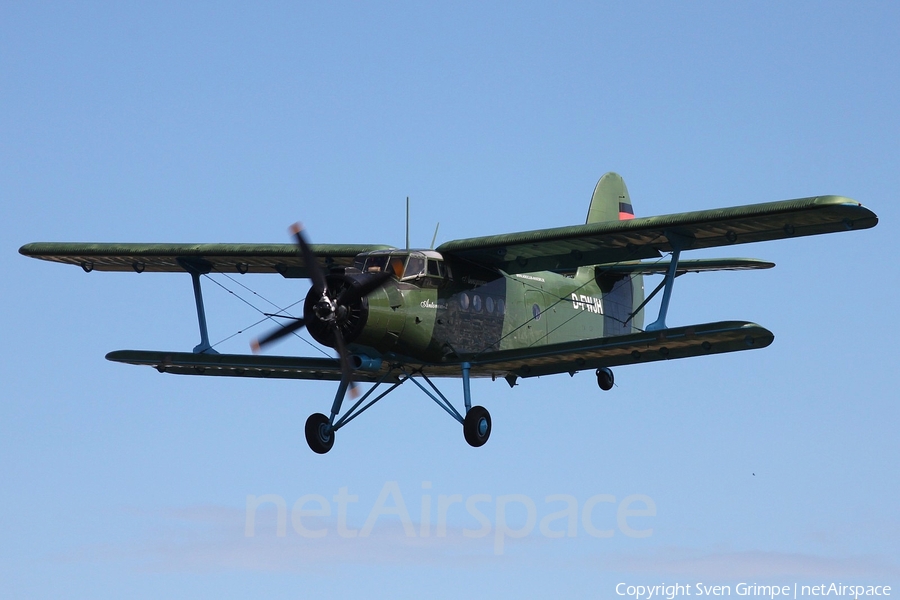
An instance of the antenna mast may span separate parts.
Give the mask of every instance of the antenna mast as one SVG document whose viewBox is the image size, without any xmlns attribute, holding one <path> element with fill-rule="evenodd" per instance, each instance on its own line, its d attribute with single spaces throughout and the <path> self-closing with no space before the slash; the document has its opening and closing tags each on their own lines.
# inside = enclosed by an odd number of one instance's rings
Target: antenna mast
<svg viewBox="0 0 900 600">
<path fill-rule="evenodd" d="M 440 223 L 438 222 L 436 226 L 430 249 L 434 251 L 434 248 L 437 236 Z"/>
<path fill-rule="evenodd" d="M 406 250 L 410 250 L 409 233 L 409 198 L 407 195 L 406 200 Z"/>
</svg>

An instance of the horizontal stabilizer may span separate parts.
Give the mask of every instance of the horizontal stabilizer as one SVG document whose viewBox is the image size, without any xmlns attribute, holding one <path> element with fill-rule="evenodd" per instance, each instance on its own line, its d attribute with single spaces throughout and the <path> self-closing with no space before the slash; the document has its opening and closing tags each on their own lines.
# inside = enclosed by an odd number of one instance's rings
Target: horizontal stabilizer
<svg viewBox="0 0 900 600">
<path fill-rule="evenodd" d="M 697 273 L 702 272 L 728 270 L 749 270 L 774 268 L 775 264 L 771 262 L 758 259 L 746 258 L 717 258 L 713 259 L 680 259 L 675 273 L 679 274 L 693 272 Z M 647 274 L 666 274 L 670 265 L 670 261 L 653 261 L 651 262 L 640 262 L 597 265 L 596 270 L 599 275 L 627 275 L 636 273 Z"/>
</svg>

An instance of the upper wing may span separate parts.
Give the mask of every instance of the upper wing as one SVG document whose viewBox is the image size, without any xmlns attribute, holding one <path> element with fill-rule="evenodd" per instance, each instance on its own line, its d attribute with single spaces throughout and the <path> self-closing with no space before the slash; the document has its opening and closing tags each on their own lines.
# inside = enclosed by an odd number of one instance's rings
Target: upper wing
<svg viewBox="0 0 900 600">
<path fill-rule="evenodd" d="M 500 269 L 511 274 L 547 270 L 565 270 L 582 266 L 658 257 L 661 252 L 672 251 L 670 237 L 686 241 L 688 250 L 867 228 L 877 225 L 877 215 L 853 200 L 838 196 L 821 196 L 801 199 L 608 222 L 458 240 L 447 242 L 436 249 L 444 255 L 480 265 Z"/>
<path fill-rule="evenodd" d="M 23 245 L 18 251 L 25 256 L 80 266 L 87 271 L 185 272 L 185 263 L 206 272 L 214 271 L 226 273 L 277 273 L 290 278 L 306 278 L 308 274 L 303 258 L 294 244 L 197 244 L 103 243 L 70 243 L 40 242 Z M 310 246 L 324 268 L 352 265 L 354 257 L 361 252 L 393 248 L 385 245 L 349 245 L 322 244 Z"/>
</svg>

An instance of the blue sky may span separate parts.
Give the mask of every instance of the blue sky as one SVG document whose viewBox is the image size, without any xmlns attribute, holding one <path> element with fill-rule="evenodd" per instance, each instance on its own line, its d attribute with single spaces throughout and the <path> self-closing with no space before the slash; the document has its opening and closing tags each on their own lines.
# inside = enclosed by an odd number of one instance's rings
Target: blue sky
<svg viewBox="0 0 900 600">
<path fill-rule="evenodd" d="M 526 597 L 615 597 L 615 584 L 840 582 L 900 586 L 895 359 L 897 270 L 888 255 L 899 187 L 898 67 L 900 11 L 894 3 L 693 3 L 598 4 L 234 3 L 5 3 L 0 6 L 0 189 L 6 349 L 0 367 L 0 596 L 12 597 L 222 597 L 273 596 L 455 597 L 470 591 Z M 313 242 L 404 244 L 404 197 L 412 197 L 412 245 L 427 246 L 439 221 L 438 241 L 582 223 L 596 179 L 609 169 L 623 174 L 639 216 L 828 194 L 852 196 L 880 215 L 875 230 L 739 247 L 737 255 L 773 260 L 778 268 L 766 272 L 693 275 L 677 280 L 669 325 L 742 318 L 768 327 L 777 338 L 767 350 L 617 369 L 615 390 L 602 394 L 591 373 L 529 380 L 510 390 L 504 382 L 475 382 L 472 395 L 493 414 L 494 433 L 483 449 L 468 448 L 457 425 L 409 385 L 340 432 L 333 452 L 314 456 L 302 436 L 307 414 L 327 410 L 335 389 L 330 384 L 178 377 L 104 361 L 104 353 L 118 349 L 190 350 L 198 339 L 188 276 L 92 273 L 22 258 L 17 247 L 36 241 L 284 242 L 288 225 L 302 219 Z M 257 321 L 257 313 L 218 286 L 204 282 L 211 339 L 219 341 Z M 574 538 L 542 535 L 539 522 L 568 505 L 549 496 L 571 496 L 580 512 L 594 497 L 593 524 L 613 537 L 593 537 L 578 518 Z M 381 515 L 368 537 L 344 538 L 337 532 L 340 489 L 359 499 L 347 507 L 347 527 L 361 530 L 384 492 L 388 510 L 402 498 L 417 536 L 408 536 L 401 516 Z M 303 297 L 306 285 L 277 277 L 247 276 L 240 282 L 282 306 Z M 480 522 L 458 504 L 448 510 L 446 535 L 436 535 L 438 496 L 481 499 L 491 533 L 471 538 Z M 281 497 L 288 510 L 286 535 L 278 536 L 275 504 L 259 509 L 254 537 L 245 535 L 247 496 Z M 292 527 L 291 508 L 306 495 L 325 498 L 330 515 L 298 517 L 323 538 L 305 538 Z M 624 499 L 637 495 L 652 501 L 656 515 L 627 517 L 626 524 L 652 534 L 630 538 L 616 520 Z M 245 352 L 255 329 L 220 344 L 221 352 Z M 301 341 L 290 341 L 277 352 L 321 355 Z M 460 406 L 461 386 L 451 379 L 440 386 Z M 525 537 L 496 536 L 502 506 L 504 523 Z M 550 531 L 566 531 L 567 517 L 553 522 Z"/>
</svg>

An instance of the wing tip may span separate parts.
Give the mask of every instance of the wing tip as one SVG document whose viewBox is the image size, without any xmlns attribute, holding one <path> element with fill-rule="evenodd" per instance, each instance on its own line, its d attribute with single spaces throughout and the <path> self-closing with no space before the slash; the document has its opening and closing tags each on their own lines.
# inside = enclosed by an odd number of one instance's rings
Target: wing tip
<svg viewBox="0 0 900 600">
<path fill-rule="evenodd" d="M 37 257 L 40 244 L 41 243 L 33 242 L 22 245 L 18 250 L 19 254 L 29 257 Z"/>
</svg>

